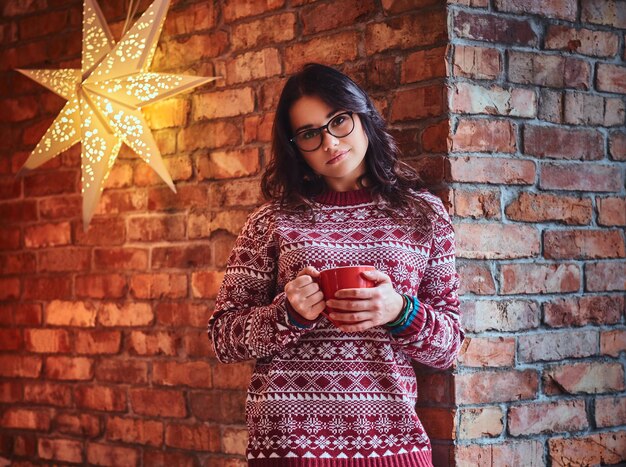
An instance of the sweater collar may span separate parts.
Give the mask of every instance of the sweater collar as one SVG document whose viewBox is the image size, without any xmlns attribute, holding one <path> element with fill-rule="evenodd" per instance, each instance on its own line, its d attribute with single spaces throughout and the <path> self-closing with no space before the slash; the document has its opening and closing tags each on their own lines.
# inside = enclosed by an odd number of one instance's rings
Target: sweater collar
<svg viewBox="0 0 626 467">
<path fill-rule="evenodd" d="M 350 191 L 339 192 L 328 190 L 315 197 L 316 202 L 327 205 L 344 206 L 354 205 L 366 203 L 372 200 L 371 194 L 368 188 L 362 188 Z"/>
</svg>

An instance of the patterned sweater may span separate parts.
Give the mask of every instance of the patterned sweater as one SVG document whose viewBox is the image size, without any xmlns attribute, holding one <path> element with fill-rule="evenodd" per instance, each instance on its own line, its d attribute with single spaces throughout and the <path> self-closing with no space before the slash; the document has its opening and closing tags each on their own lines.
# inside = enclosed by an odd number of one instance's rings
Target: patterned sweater
<svg viewBox="0 0 626 467">
<path fill-rule="evenodd" d="M 209 325 L 209 336 L 219 361 L 228 363 L 257 358 L 248 391 L 246 414 L 249 432 L 248 461 L 250 466 L 370 467 L 431 466 L 430 442 L 416 413 L 415 407 L 418 391 L 412 360 L 440 369 L 450 368 L 457 355 L 463 338 L 459 317 L 457 292 L 459 281 L 455 268 L 454 233 L 440 199 L 424 191 L 415 194 L 428 202 L 439 215 L 418 216 L 408 224 L 399 223 L 380 210 L 365 189 L 342 193 L 330 192 L 316 198 L 315 225 L 301 216 L 280 213 L 275 204 L 266 204 L 251 214 L 235 244 Z M 384 326 L 357 333 L 344 333 L 323 317 L 306 325 L 287 304 L 284 286 L 309 264 L 318 269 L 369 263 L 390 276 L 397 292 L 418 296 L 420 305 L 418 314 L 403 332 L 391 334 Z"/>
</svg>

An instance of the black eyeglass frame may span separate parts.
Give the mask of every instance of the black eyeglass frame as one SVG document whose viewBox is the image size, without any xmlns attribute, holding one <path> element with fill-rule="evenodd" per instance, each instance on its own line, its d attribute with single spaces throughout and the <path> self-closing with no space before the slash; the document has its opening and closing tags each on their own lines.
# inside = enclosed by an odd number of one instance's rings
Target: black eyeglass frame
<svg viewBox="0 0 626 467">
<path fill-rule="evenodd" d="M 352 111 L 344 111 L 346 112 L 341 112 L 335 115 L 324 125 L 320 127 L 316 128 L 307 128 L 300 131 L 293 137 L 288 140 L 293 144 L 300 150 L 306 152 L 311 152 L 315 151 L 320 148 L 323 143 L 323 131 L 325 130 L 331 135 L 337 138 L 342 138 L 346 137 L 351 134 L 354 130 L 355 124 L 353 116 L 354 112 Z M 319 131 L 320 138 L 319 145 L 312 149 L 304 149 L 299 146 L 296 142 L 296 138 L 301 134 L 309 131 Z M 331 131 L 330 124 L 337 118 L 344 115 L 348 115 L 352 123 L 352 128 L 347 134 L 340 136 L 336 135 Z"/>
</svg>

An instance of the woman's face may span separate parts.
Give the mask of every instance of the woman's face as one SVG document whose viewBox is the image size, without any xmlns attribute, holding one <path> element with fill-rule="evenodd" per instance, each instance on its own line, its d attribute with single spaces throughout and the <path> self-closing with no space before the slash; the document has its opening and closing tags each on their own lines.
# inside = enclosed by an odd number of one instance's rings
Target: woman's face
<svg viewBox="0 0 626 467">
<path fill-rule="evenodd" d="M 300 151 L 301 155 L 312 170 L 324 179 L 330 189 L 337 191 L 348 191 L 358 188 L 357 179 L 366 172 L 365 156 L 368 146 L 368 139 L 357 114 L 353 112 L 354 128 L 350 134 L 341 138 L 332 135 L 326 130 L 321 130 L 322 143 L 320 147 L 313 151 Z M 295 134 L 305 129 L 314 129 L 325 125 L 337 115 L 343 113 L 345 109 L 330 107 L 317 96 L 303 96 L 294 103 L 289 111 L 291 126 Z"/>
</svg>

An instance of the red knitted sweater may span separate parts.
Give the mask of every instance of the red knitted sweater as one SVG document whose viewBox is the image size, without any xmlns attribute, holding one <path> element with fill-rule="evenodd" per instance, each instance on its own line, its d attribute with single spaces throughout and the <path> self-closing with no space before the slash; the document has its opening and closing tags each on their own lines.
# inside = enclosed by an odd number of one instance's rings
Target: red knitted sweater
<svg viewBox="0 0 626 467">
<path fill-rule="evenodd" d="M 257 362 L 248 391 L 246 413 L 249 431 L 248 458 L 250 466 L 371 467 L 414 467 L 431 465 L 430 442 L 415 411 L 418 390 L 411 360 L 436 368 L 448 368 L 456 358 L 463 336 L 459 318 L 453 230 L 441 201 L 425 191 L 415 194 L 430 204 L 439 215 L 419 216 L 407 226 L 391 218 L 376 206 L 366 189 L 343 193 L 328 193 L 317 198 L 315 206 L 315 224 L 300 216 L 280 213 L 275 204 L 265 204 L 251 215 L 235 244 L 209 325 L 209 337 L 220 362 L 233 362 L 256 358 Z M 324 317 L 307 323 L 287 306 L 284 287 L 304 266 L 311 265 L 319 269 L 369 263 L 390 276 L 397 292 L 419 297 L 419 310 L 410 325 L 400 333 L 390 333 L 384 326 L 357 333 L 343 333 Z"/>
</svg>

